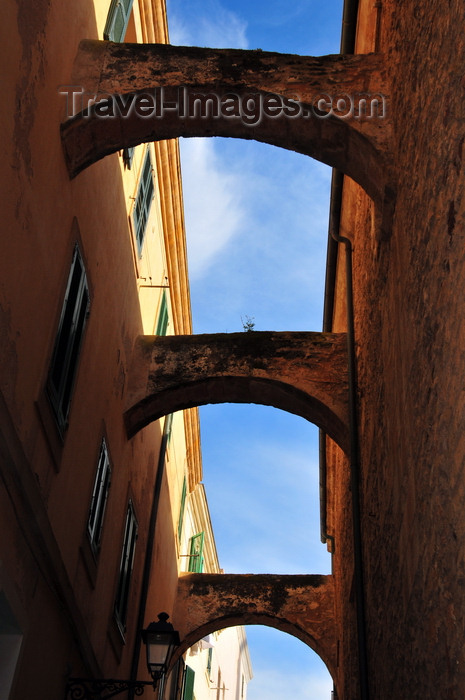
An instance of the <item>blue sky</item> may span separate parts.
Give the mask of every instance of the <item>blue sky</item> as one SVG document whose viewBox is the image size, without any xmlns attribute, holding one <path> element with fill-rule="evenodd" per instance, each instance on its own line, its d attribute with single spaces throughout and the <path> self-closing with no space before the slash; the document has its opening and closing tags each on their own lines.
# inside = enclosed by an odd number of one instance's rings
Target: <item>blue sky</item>
<svg viewBox="0 0 465 700">
<path fill-rule="evenodd" d="M 194 329 L 194 333 L 243 331 L 243 322 L 252 319 L 256 330 L 321 330 L 331 169 L 307 157 L 251 141 L 216 139 L 181 139 L 182 169 Z M 204 479 L 221 565 L 227 573 L 330 573 L 330 559 L 319 537 L 318 464 L 317 428 L 302 419 L 268 407 L 227 404 L 200 408 Z M 313 55 L 338 53 L 343 0 L 295 0 L 292 4 L 283 0 L 168 0 L 170 39 L 172 44 L 256 49 Z M 332 682 L 321 660 L 299 640 L 266 627 L 247 627 L 254 677 L 248 689 L 248 700 L 281 700 L 286 696 L 296 700 L 325 700 L 330 698 Z"/>
</svg>

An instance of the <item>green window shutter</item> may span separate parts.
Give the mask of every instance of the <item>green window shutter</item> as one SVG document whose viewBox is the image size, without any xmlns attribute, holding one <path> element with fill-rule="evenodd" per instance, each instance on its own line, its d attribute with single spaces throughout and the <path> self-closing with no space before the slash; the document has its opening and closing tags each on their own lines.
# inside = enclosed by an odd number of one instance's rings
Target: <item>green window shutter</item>
<svg viewBox="0 0 465 700">
<path fill-rule="evenodd" d="M 194 696 L 194 687 L 195 673 L 193 669 L 187 666 L 185 668 L 183 696 L 183 700 L 193 700 Z"/>
<path fill-rule="evenodd" d="M 147 149 L 146 157 L 144 163 L 138 189 L 133 212 L 133 217 L 138 248 L 139 255 L 141 257 L 144 238 L 154 192 L 154 186 L 152 172 L 152 166 L 149 149 Z"/>
<path fill-rule="evenodd" d="M 191 537 L 190 542 L 189 561 L 189 565 L 188 569 L 190 572 L 201 573 L 203 570 L 203 565 L 204 561 L 203 557 L 204 531 Z"/>
<path fill-rule="evenodd" d="M 104 31 L 104 39 L 116 42 L 122 42 L 126 32 L 133 4 L 133 0 L 112 0 Z"/>
<path fill-rule="evenodd" d="M 169 320 L 168 315 L 168 308 L 166 294 L 164 290 L 163 293 L 158 318 L 156 330 L 156 335 L 162 336 L 166 335 Z"/>
<path fill-rule="evenodd" d="M 187 490 L 187 482 L 186 477 L 184 477 L 181 500 L 180 510 L 178 524 L 178 540 L 182 539 L 181 538 L 183 526 L 184 514 L 186 500 Z"/>
<path fill-rule="evenodd" d="M 123 41 L 126 33 L 133 4 L 133 0 L 112 0 L 104 31 L 104 39 L 119 43 Z M 134 147 L 128 147 L 123 149 L 123 161 L 126 168 L 131 169 L 134 152 Z"/>
</svg>

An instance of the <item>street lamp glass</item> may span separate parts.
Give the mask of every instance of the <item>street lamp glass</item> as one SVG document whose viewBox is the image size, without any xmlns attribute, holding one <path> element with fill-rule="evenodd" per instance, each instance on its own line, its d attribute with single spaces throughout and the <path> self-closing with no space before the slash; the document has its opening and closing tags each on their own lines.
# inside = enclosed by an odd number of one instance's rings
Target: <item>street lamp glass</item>
<svg viewBox="0 0 465 700">
<path fill-rule="evenodd" d="M 154 679 L 158 679 L 165 673 L 174 648 L 180 644 L 179 634 L 167 620 L 169 616 L 165 612 L 158 615 L 159 620 L 157 623 L 153 622 L 142 632 L 143 641 L 146 646 L 147 664 L 149 671 Z"/>
</svg>

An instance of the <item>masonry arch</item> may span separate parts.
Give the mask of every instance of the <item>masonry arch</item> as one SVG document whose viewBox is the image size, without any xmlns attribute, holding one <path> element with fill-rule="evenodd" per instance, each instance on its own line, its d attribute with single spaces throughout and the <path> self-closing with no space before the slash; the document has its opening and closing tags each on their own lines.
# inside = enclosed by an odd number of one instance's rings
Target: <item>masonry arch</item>
<svg viewBox="0 0 465 700">
<path fill-rule="evenodd" d="M 79 112 L 62 124 L 62 140 L 69 172 L 72 177 L 96 161 L 113 152 L 145 142 L 179 137 L 222 136 L 256 140 L 308 155 L 347 174 L 360 184 L 381 209 L 389 191 L 390 161 L 388 124 L 384 118 L 358 119 L 315 113 L 318 96 L 351 95 L 376 94 L 384 102 L 386 90 L 386 74 L 383 57 L 379 55 L 306 57 L 253 51 L 209 49 L 153 44 L 118 44 L 88 40 L 81 42 L 73 73 L 73 84 L 83 86 L 87 94 L 118 94 L 122 108 L 114 109 L 108 118 L 94 106 Z M 272 115 L 252 121 L 241 116 L 208 110 L 192 115 L 179 107 L 180 92 L 187 88 L 206 95 L 234 94 L 241 104 L 254 94 L 261 103 L 272 93 L 281 103 L 297 96 L 302 108 L 298 116 Z M 163 98 L 159 98 L 159 104 L 178 105 L 148 115 L 126 105 L 136 105 L 141 96 L 156 89 L 163 89 Z M 70 99 L 68 93 L 68 117 Z"/>
<path fill-rule="evenodd" d="M 173 667 L 181 656 L 191 647 L 205 637 L 212 633 L 229 627 L 242 626 L 260 625 L 271 628 L 289 635 L 298 639 L 313 651 L 322 660 L 335 683 L 337 679 L 335 672 L 335 668 L 331 668 L 332 664 L 332 660 L 324 657 L 325 652 L 321 644 L 310 635 L 284 619 L 256 614 L 249 616 L 242 615 L 234 617 L 225 617 L 216 619 L 194 631 L 182 641 L 180 647 L 176 649 L 171 662 L 171 667 Z"/>
<path fill-rule="evenodd" d="M 210 633 L 229 627 L 241 625 L 264 625 L 289 634 L 299 639 L 312 649 L 325 663 L 333 679 L 337 679 L 337 641 L 334 606 L 334 582 L 332 576 L 304 575 L 291 576 L 214 574 L 190 574 L 180 576 L 173 623 L 179 629 L 182 642 L 172 660 L 172 665 L 191 646 Z"/>
<path fill-rule="evenodd" d="M 210 334 L 195 336 L 140 337 L 137 341 L 131 366 L 127 393 L 128 407 L 125 413 L 125 423 L 129 438 L 149 423 L 167 414 L 190 407 L 214 403 L 254 403 L 272 406 L 301 416 L 323 429 L 347 452 L 349 441 L 348 427 L 346 334 L 267 332 L 247 333 Z"/>
<path fill-rule="evenodd" d="M 255 614 L 239 614 L 235 616 L 219 617 L 200 627 L 194 630 L 182 640 L 180 647 L 176 651 L 176 655 L 173 659 L 173 665 L 179 657 L 183 655 L 188 648 L 192 646 L 206 636 L 212 633 L 228 627 L 232 627 L 242 625 L 260 625 L 267 626 L 288 634 L 297 638 L 311 648 L 322 658 L 320 646 L 316 640 L 308 633 L 300 629 L 295 625 L 284 619 L 257 613 Z"/>
<path fill-rule="evenodd" d="M 350 122 L 331 115 L 325 118 L 305 117 L 270 119 L 262 119 L 252 126 L 239 117 L 220 118 L 211 114 L 181 119 L 171 112 L 161 116 L 154 126 L 153 120 L 141 119 L 134 110 L 125 118 L 99 118 L 94 107 L 89 116 L 80 114 L 62 125 L 62 134 L 66 158 L 70 174 L 74 176 L 102 158 L 117 151 L 149 141 L 158 141 L 180 137 L 229 137 L 243 139 L 251 139 L 307 155 L 331 167 L 337 168 L 359 183 L 376 203 L 382 203 L 384 190 L 382 186 L 386 173 L 385 160 L 369 138 L 351 126 Z M 167 103 L 176 103 L 178 87 L 165 88 L 165 99 Z M 252 88 L 235 88 L 235 93 L 241 101 L 245 101 Z M 125 93 L 121 100 L 128 103 L 142 97 L 145 93 Z M 209 95 L 213 89 L 209 84 L 197 89 Z M 313 109 L 311 104 L 303 104 L 304 114 L 311 114 Z M 266 93 L 256 90 L 257 100 L 264 101 Z"/>
<path fill-rule="evenodd" d="M 300 699 L 317 698 L 329 700 L 335 687 L 335 682 L 326 665 L 319 655 L 297 637 L 268 626 L 247 625 L 244 629 L 246 635 L 252 663 L 253 677 L 249 685 L 250 690 L 249 697 L 253 693 L 260 698 L 270 700 L 274 691 L 276 698 L 290 697 L 294 700 Z"/>
</svg>

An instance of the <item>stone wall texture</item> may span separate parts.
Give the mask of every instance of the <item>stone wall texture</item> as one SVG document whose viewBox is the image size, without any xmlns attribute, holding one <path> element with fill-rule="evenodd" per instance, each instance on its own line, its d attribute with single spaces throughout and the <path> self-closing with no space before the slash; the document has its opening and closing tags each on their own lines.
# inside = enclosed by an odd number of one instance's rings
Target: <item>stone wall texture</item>
<svg viewBox="0 0 465 700">
<path fill-rule="evenodd" d="M 362 529 L 365 574 L 370 697 L 378 700 L 391 698 L 462 698 L 465 691 L 464 607 L 465 577 L 464 459 L 465 455 L 464 356 L 465 339 L 463 290 L 465 277 L 463 144 L 464 140 L 464 8 L 461 2 L 430 1 L 397 3 L 386 0 L 380 11 L 378 49 L 385 55 L 391 78 L 390 113 L 396 197 L 391 229 L 387 237 L 380 236 L 373 223 L 372 204 L 358 186 L 345 180 L 341 232 L 352 240 L 354 248 L 354 281 L 362 483 L 361 487 Z M 345 330 L 344 285 L 340 278 L 333 331 Z M 367 45 L 368 32 L 358 37 L 358 51 L 373 51 L 374 45 Z M 374 26 L 376 9 L 361 3 L 362 12 Z M 333 470 L 344 468 L 342 458 L 332 458 Z M 351 572 L 346 569 L 344 589 L 348 591 Z"/>
</svg>

